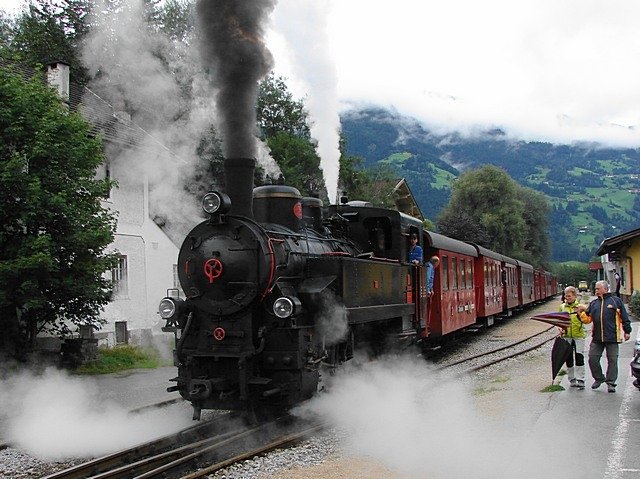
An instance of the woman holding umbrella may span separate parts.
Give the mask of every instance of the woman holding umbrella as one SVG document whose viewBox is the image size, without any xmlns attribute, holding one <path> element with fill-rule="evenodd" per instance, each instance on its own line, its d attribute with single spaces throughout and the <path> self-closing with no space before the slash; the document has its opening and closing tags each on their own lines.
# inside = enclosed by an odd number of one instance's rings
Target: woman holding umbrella
<svg viewBox="0 0 640 479">
<path fill-rule="evenodd" d="M 568 351 L 566 362 L 568 379 L 571 387 L 576 387 L 583 390 L 585 386 L 585 364 L 584 355 L 586 332 L 582 319 L 577 314 L 579 303 L 576 288 L 572 286 L 569 286 L 564 289 L 564 301 L 560 306 L 559 311 L 569 313 L 569 325 L 565 328 L 561 328 L 561 338 L 569 344 L 570 348 Z M 591 322 L 585 319 L 584 323 Z"/>
</svg>

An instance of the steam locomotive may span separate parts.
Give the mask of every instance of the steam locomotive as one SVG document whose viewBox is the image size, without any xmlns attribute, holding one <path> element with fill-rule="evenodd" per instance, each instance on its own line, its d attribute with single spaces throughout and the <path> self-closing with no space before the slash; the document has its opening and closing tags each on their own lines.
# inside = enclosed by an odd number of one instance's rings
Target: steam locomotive
<svg viewBox="0 0 640 479">
<path fill-rule="evenodd" d="M 551 274 L 477 246 L 424 230 L 419 220 L 397 211 L 373 207 L 367 202 L 346 202 L 324 208 L 319 198 L 302 197 L 297 189 L 280 184 L 252 188 L 254 160 L 249 158 L 225 159 L 226 192 L 211 191 L 203 197 L 203 210 L 210 216 L 188 234 L 180 249 L 178 260 L 179 280 L 187 299 L 170 294 L 160 302 L 160 315 L 167 322 L 163 330 L 175 334 L 174 362 L 179 372 L 170 391 L 177 391 L 194 406 L 194 419 L 200 419 L 201 409 L 262 410 L 288 408 L 312 396 L 322 384 L 322 372 L 330 372 L 353 357 L 356 348 L 366 348 L 375 355 L 391 341 L 418 342 L 424 347 L 432 347 L 456 333 L 481 323 L 490 324 L 497 317 L 555 294 L 557 286 Z M 427 258 L 438 254 L 442 262 L 435 279 L 434 294 L 428 306 L 424 267 L 407 263 L 410 234 L 417 233 Z"/>
</svg>

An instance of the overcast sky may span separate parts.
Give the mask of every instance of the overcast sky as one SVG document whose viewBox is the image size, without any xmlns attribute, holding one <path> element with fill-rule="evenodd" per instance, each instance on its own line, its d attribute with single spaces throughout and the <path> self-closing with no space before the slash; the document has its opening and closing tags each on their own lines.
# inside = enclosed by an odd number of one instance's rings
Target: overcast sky
<svg viewBox="0 0 640 479">
<path fill-rule="evenodd" d="M 640 147 L 640 2 L 629 0 L 483 0 L 450 0 L 446 2 L 427 0 L 279 0 L 273 15 L 273 27 L 267 40 L 275 58 L 277 73 L 287 77 L 296 96 L 315 93 L 338 109 L 357 101 L 396 108 L 398 112 L 416 117 L 435 130 L 462 129 L 466 131 L 500 127 L 516 138 L 565 142 L 577 140 L 596 141 L 617 145 Z M 0 0 L 0 9 L 15 4 L 18 0 Z"/>
</svg>

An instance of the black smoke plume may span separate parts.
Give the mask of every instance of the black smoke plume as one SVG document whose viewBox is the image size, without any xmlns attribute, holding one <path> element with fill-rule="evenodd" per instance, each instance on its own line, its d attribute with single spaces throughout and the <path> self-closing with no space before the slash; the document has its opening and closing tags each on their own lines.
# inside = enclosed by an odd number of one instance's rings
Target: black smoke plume
<svg viewBox="0 0 640 479">
<path fill-rule="evenodd" d="M 211 76 L 213 84 L 218 90 L 216 100 L 224 151 L 226 158 L 252 158 L 256 156 L 256 103 L 259 80 L 269 73 L 273 64 L 273 59 L 263 40 L 266 18 L 275 6 L 276 0 L 198 0 L 197 5 L 197 15 L 200 32 L 201 55 Z"/>
</svg>

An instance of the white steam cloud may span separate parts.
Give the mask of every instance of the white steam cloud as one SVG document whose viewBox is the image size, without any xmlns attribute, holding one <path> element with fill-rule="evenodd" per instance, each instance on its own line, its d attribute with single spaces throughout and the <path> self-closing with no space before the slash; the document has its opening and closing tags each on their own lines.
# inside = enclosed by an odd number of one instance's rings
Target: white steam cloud
<svg viewBox="0 0 640 479">
<path fill-rule="evenodd" d="M 347 454 L 374 458 L 399 473 L 418 478 L 517 478 L 530 479 L 544 477 L 581 478 L 593 465 L 572 437 L 576 432 L 575 418 L 566 418 L 566 423 L 532 424 L 526 414 L 521 414 L 521 403 L 516 403 L 501 410 L 502 417 L 489 416 L 479 408 L 468 383 L 428 370 L 424 362 L 400 357 L 387 357 L 380 361 L 359 363 L 346 374 L 335 377 L 326 394 L 320 395 L 296 410 L 298 415 L 320 417 L 345 434 L 345 449 Z M 567 458 L 581 458 L 574 461 Z"/>
<path fill-rule="evenodd" d="M 153 215 L 163 217 L 183 232 L 199 221 L 198 199 L 184 189 L 185 180 L 203 166 L 195 151 L 212 124 L 219 131 L 219 116 L 215 110 L 214 92 L 205 73 L 193 38 L 171 39 L 149 27 L 145 21 L 144 3 L 140 0 L 128 0 L 115 10 L 103 0 L 98 0 L 94 6 L 90 32 L 83 47 L 82 59 L 93 79 L 89 87 L 112 105 L 115 110 L 133 114 L 131 129 L 141 141 L 135 148 L 117 148 L 120 138 L 115 138 L 109 156 L 120 183 L 130 181 L 139 183 L 142 177 L 149 181 L 149 204 Z M 257 161 L 271 177 L 277 177 L 280 171 L 265 145 L 259 145 Z"/>
<path fill-rule="evenodd" d="M 318 332 L 324 337 L 325 346 L 330 346 L 344 339 L 348 331 L 348 314 L 346 308 L 340 303 L 336 299 L 335 295 L 329 291 L 322 294 L 319 304 L 319 310 L 315 318 L 315 322 Z"/>
<path fill-rule="evenodd" d="M 304 84 L 303 88 L 307 93 L 306 104 L 311 122 L 310 128 L 312 137 L 317 141 L 317 150 L 319 154 L 329 200 L 333 204 L 337 199 L 339 164 L 340 153 L 339 148 L 339 138 L 340 128 L 337 71 L 329 47 L 327 24 L 330 4 L 325 0 L 280 0 L 274 14 L 276 28 L 286 39 L 286 49 L 290 57 L 291 67 L 298 81 Z"/>
<path fill-rule="evenodd" d="M 80 377 L 72 378 L 65 373 L 49 368 L 41 375 L 23 373 L 0 380 L 0 420 L 3 424 L 2 436 L 4 440 L 41 459 L 56 460 L 75 457 L 93 457 L 106 454 L 169 434 L 189 426 L 191 421 L 179 404 L 160 409 L 132 415 L 120 406 L 104 400 L 94 380 Z"/>
</svg>

